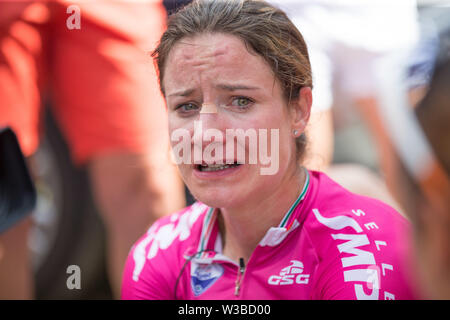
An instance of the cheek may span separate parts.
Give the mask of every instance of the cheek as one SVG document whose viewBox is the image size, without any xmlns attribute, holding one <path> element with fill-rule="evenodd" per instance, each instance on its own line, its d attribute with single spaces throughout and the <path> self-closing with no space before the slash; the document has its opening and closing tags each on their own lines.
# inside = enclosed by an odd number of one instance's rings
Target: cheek
<svg viewBox="0 0 450 320">
<path fill-rule="evenodd" d="M 287 127 L 289 123 L 288 116 L 284 111 L 283 113 L 282 107 L 277 105 L 262 105 L 257 107 L 257 109 L 243 119 L 239 119 L 239 124 L 243 125 L 247 128 L 260 129 L 278 129 L 280 132 Z"/>
<path fill-rule="evenodd" d="M 178 143 L 178 142 L 174 140 L 174 135 L 176 134 L 176 130 L 180 129 L 175 120 L 171 119 L 171 118 L 169 114 L 168 127 L 169 137 L 171 146 L 173 147 L 174 145 Z"/>
<path fill-rule="evenodd" d="M 277 112 L 272 112 L 261 118 L 261 120 L 259 124 L 260 128 L 265 128 L 269 129 L 268 131 L 269 143 L 277 142 L 279 146 L 275 146 L 279 153 L 280 159 L 288 159 L 292 153 L 295 153 L 295 140 L 293 137 L 290 126 L 290 122 L 289 115 L 280 108 L 276 108 Z M 277 130 L 278 134 L 278 142 L 274 139 L 270 139 L 271 135 L 271 131 Z"/>
<path fill-rule="evenodd" d="M 181 134 L 187 134 L 192 135 L 194 126 L 194 121 L 190 119 L 190 120 L 183 119 L 176 115 L 176 112 L 173 111 L 169 111 L 168 118 L 168 127 L 169 137 L 172 137 L 176 132 L 179 137 Z"/>
</svg>

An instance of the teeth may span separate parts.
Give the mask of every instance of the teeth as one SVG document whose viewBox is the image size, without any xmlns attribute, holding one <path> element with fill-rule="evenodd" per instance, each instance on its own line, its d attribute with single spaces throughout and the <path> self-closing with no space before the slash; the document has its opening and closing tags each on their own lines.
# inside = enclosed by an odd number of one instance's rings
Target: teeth
<svg viewBox="0 0 450 320">
<path fill-rule="evenodd" d="M 207 168 L 207 167 L 212 168 L 219 168 L 224 166 L 226 165 L 220 164 L 209 164 L 205 165 L 202 165 L 202 167 Z"/>
<path fill-rule="evenodd" d="M 206 172 L 223 170 L 229 168 L 236 167 L 237 165 L 238 164 L 233 164 L 227 165 L 229 164 L 224 165 L 216 164 L 210 164 L 212 165 L 207 165 L 205 166 L 201 165 L 200 167 L 200 171 L 206 171 Z"/>
</svg>

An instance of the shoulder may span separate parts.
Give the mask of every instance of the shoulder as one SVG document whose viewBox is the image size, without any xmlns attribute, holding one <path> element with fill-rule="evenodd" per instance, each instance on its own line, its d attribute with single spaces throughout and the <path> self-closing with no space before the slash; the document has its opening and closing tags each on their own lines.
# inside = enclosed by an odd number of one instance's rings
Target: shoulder
<svg viewBox="0 0 450 320">
<path fill-rule="evenodd" d="M 358 233 L 377 230 L 377 234 L 390 233 L 396 231 L 403 230 L 407 231 L 410 227 L 409 221 L 393 208 L 386 204 L 376 199 L 352 193 L 332 180 L 326 175 L 322 173 L 313 172 L 313 177 L 315 185 L 314 195 L 314 199 L 309 207 L 309 212 L 306 218 L 310 221 L 311 225 L 330 232 L 341 231 L 352 231 Z"/>
<path fill-rule="evenodd" d="M 394 297 L 407 299 L 411 298 L 410 273 L 411 230 L 409 222 L 394 209 L 378 200 L 354 194 L 343 188 L 323 174 L 319 174 L 316 178 L 318 183 L 315 193 L 315 199 L 306 213 L 304 228 L 310 238 L 320 262 L 318 270 L 321 275 L 321 279 L 317 284 L 321 289 L 323 294 L 327 292 L 327 298 L 387 298 Z"/>
<path fill-rule="evenodd" d="M 164 287 L 169 291 L 177 276 L 176 272 L 183 263 L 183 257 L 191 250 L 197 246 L 201 231 L 203 216 L 207 211 L 208 207 L 200 202 L 197 202 L 192 205 L 168 216 L 162 218 L 156 221 L 140 239 L 132 246 L 126 262 L 123 280 L 122 296 L 124 299 L 143 298 L 151 298 L 152 288 L 156 288 L 159 292 L 159 294 L 164 293 Z M 136 292 L 148 294 L 148 296 L 136 296 Z M 165 299 L 164 295 L 157 298 Z"/>
<path fill-rule="evenodd" d="M 185 243 L 190 244 L 195 241 L 201 230 L 201 218 L 207 211 L 208 207 L 200 202 L 197 202 L 192 205 L 172 214 L 157 220 L 148 230 L 133 246 L 130 253 L 142 251 L 142 248 L 145 248 L 144 253 L 147 259 L 151 259 L 157 256 L 161 251 L 165 251 L 169 249 L 174 248 Z"/>
</svg>

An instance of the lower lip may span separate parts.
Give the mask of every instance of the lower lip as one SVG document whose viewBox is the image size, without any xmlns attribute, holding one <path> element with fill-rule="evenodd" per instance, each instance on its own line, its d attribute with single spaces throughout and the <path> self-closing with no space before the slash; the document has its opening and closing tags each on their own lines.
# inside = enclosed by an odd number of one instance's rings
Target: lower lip
<svg viewBox="0 0 450 320">
<path fill-rule="evenodd" d="M 201 171 L 196 168 L 193 169 L 193 173 L 197 178 L 204 179 L 213 179 L 222 178 L 228 176 L 233 175 L 237 173 L 241 170 L 244 165 L 241 164 L 241 165 L 234 167 L 227 168 L 222 170 L 212 171 Z"/>
</svg>

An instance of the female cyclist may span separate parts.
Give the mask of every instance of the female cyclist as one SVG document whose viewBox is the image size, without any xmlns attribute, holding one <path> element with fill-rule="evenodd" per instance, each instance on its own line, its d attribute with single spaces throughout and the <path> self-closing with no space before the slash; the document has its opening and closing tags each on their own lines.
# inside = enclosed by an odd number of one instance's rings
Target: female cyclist
<svg viewBox="0 0 450 320">
<path fill-rule="evenodd" d="M 321 173 L 307 170 L 300 165 L 305 148 L 304 131 L 310 116 L 312 80 L 307 48 L 301 34 L 283 12 L 263 1 L 207 1 L 199 0 L 185 7 L 170 18 L 167 29 L 154 53 L 159 71 L 160 85 L 167 104 L 169 129 L 176 160 L 184 180 L 198 201 L 188 208 L 157 221 L 132 248 L 125 269 L 122 291 L 122 299 L 416 299 L 409 274 L 412 267 L 409 252 L 410 228 L 408 222 L 393 209 L 376 200 L 352 194 Z M 251 161 L 254 154 L 259 155 L 258 161 Z"/>
</svg>

